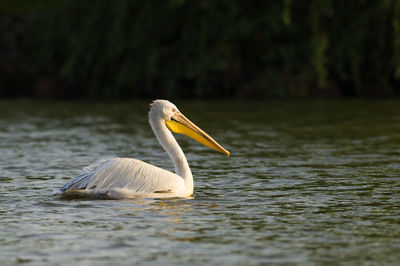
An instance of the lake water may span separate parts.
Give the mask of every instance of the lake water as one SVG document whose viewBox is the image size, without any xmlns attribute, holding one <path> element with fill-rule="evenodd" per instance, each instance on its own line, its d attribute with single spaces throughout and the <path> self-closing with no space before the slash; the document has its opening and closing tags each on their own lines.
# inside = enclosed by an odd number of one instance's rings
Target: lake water
<svg viewBox="0 0 400 266">
<path fill-rule="evenodd" d="M 112 156 L 137 158 L 173 171 L 172 164 L 157 142 L 147 122 L 148 102 L 100 103 L 0 101 L 0 265 L 24 264 L 31 265 L 131 265 L 136 264 L 167 265 L 261 265 L 336 265 L 340 264 L 373 265 L 400 265 L 400 100 L 339 100 L 335 101 L 203 102 L 175 102 L 181 111 L 232 153 L 227 157 L 203 146 L 184 136 L 176 136 L 187 157 L 195 179 L 195 194 L 193 199 L 156 199 L 106 200 L 64 199 L 52 195 L 52 191 L 79 173 L 81 169 L 99 159 Z"/>
</svg>

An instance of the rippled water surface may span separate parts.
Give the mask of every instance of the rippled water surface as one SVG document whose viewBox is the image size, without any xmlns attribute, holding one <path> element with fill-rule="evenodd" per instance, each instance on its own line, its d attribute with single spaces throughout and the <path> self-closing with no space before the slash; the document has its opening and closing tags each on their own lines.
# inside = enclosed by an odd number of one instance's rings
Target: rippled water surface
<svg viewBox="0 0 400 266">
<path fill-rule="evenodd" d="M 173 171 L 172 164 L 156 141 L 147 122 L 148 102 L 138 102 L 105 104 L 95 103 L 79 103 L 7 101 L 0 101 L 0 265 L 18 264 L 99 265 L 168 264 L 257 265 L 261 264 L 334 265 L 346 263 L 362 265 L 400 265 L 400 101 L 352 101 L 282 102 L 177 102 L 178 107 L 190 119 L 206 131 L 232 153 L 229 158 L 206 148 L 183 136 L 176 136 L 186 154 L 195 179 L 195 197 L 191 199 L 159 199 L 110 200 L 60 199 L 51 192 L 79 173 L 80 169 L 99 159 L 110 156 L 134 157 Z"/>
</svg>

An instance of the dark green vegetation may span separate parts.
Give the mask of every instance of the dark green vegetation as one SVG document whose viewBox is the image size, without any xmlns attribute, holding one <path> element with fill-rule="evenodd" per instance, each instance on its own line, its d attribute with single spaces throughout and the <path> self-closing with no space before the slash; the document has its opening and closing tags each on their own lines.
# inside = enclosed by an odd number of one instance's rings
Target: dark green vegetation
<svg viewBox="0 0 400 266">
<path fill-rule="evenodd" d="M 0 97 L 24 96 L 39 97 L 113 99 L 147 97 L 263 97 L 334 96 L 394 96 L 400 94 L 400 0 L 367 0 L 253 1 L 209 0 L 197 1 L 179 0 L 159 1 L 155 0 L 137 1 L 56 1 L 8 1 L 2 2 L 0 24 L 2 33 L 0 37 Z"/>
</svg>

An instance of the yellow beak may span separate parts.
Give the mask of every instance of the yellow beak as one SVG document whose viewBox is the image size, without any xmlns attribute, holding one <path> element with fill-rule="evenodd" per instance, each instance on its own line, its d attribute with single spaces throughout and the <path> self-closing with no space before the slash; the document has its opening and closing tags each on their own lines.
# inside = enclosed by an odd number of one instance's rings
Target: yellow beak
<svg viewBox="0 0 400 266">
<path fill-rule="evenodd" d="M 164 121 L 169 130 L 173 131 L 173 132 L 186 135 L 204 145 L 212 149 L 225 154 L 228 156 L 230 155 L 230 152 L 225 149 L 212 138 L 205 132 L 193 123 L 182 114 L 180 113 L 175 114 L 170 121 Z"/>
</svg>

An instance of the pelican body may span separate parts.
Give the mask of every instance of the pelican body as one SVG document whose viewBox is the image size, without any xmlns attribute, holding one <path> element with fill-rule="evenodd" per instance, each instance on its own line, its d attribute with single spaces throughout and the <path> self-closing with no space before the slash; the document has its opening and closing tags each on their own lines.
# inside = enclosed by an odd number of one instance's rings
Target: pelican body
<svg viewBox="0 0 400 266">
<path fill-rule="evenodd" d="M 166 170 L 136 159 L 126 158 L 110 158 L 101 160 L 83 169 L 83 172 L 60 188 L 56 193 L 66 196 L 70 195 L 85 196 L 113 199 L 122 199 L 138 197 L 155 198 L 182 197 L 189 197 L 193 195 L 194 185 L 192 173 L 184 154 L 171 132 L 184 134 L 190 137 L 208 147 L 229 156 L 230 152 L 226 150 L 207 134 L 183 115 L 174 104 L 166 100 L 156 100 L 150 105 L 149 122 L 154 133 L 158 141 L 170 157 L 174 165 L 175 173 Z"/>
</svg>

